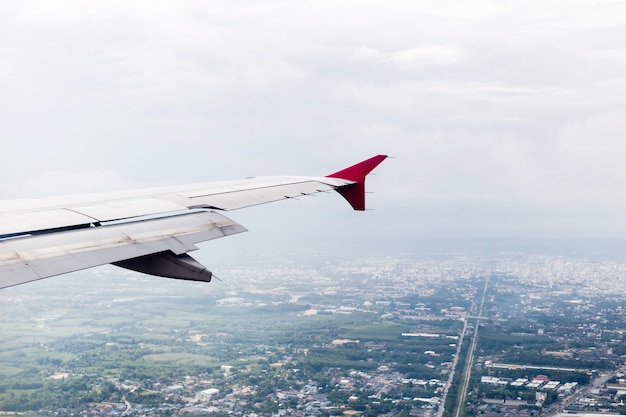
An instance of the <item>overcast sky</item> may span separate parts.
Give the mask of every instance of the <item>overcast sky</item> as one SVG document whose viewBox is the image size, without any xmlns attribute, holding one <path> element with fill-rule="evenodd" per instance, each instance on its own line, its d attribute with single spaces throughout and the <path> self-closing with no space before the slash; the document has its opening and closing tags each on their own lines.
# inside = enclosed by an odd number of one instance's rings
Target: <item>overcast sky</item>
<svg viewBox="0 0 626 417">
<path fill-rule="evenodd" d="M 381 152 L 392 155 L 369 180 L 369 213 L 353 213 L 340 197 L 328 195 L 233 212 L 228 214 L 265 239 L 274 230 L 277 236 L 313 234 L 331 239 L 346 233 L 365 239 L 389 237 L 626 237 L 626 3 L 622 0 L 326 1 L 154 1 L 0 1 L 0 196 L 11 198 L 195 182 L 277 174 L 324 175 Z"/>
</svg>

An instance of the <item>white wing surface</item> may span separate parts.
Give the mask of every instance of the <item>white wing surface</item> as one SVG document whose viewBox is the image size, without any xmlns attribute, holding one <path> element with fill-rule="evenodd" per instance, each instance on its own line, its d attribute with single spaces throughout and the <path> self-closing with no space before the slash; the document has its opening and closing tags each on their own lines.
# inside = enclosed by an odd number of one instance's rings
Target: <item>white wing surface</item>
<svg viewBox="0 0 626 417">
<path fill-rule="evenodd" d="M 364 177 L 387 157 L 379 155 L 326 177 L 263 177 L 240 180 L 106 193 L 32 199 L 0 201 L 0 288 L 6 287 L 91 267 L 111 263 L 129 269 L 160 276 L 209 282 L 213 274 L 186 253 L 197 249 L 196 243 L 246 231 L 244 227 L 217 212 L 231 210 L 336 189 L 357 210 L 364 210 Z"/>
</svg>

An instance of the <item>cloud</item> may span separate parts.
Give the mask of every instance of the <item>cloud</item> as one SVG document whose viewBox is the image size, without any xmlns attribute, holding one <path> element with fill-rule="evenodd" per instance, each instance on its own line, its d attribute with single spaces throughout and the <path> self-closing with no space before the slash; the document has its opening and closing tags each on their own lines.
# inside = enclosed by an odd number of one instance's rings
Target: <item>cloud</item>
<svg viewBox="0 0 626 417">
<path fill-rule="evenodd" d="M 6 45 L 0 64 L 0 134 L 3 143 L 0 188 L 4 196 L 44 195 L 62 192 L 190 182 L 268 174 L 324 174 L 376 153 L 388 153 L 398 158 L 385 163 L 375 181 L 377 211 L 367 215 L 382 232 L 392 218 L 404 219 L 390 227 L 403 233 L 478 235 L 535 232 L 545 235 L 611 233 L 610 225 L 620 223 L 626 173 L 622 137 L 626 112 L 623 50 L 626 4 L 620 1 L 555 0 L 522 2 L 400 1 L 393 5 L 378 1 L 277 1 L 88 2 L 27 0 L 0 4 L 0 33 Z M 314 211 L 328 214 L 317 225 L 351 221 L 316 206 Z"/>
<path fill-rule="evenodd" d="M 428 65 L 451 65 L 461 63 L 465 54 L 461 49 L 437 46 L 425 46 L 396 52 L 388 54 L 383 58 L 383 62 L 388 62 L 402 69 L 413 68 Z"/>
<path fill-rule="evenodd" d="M 27 178 L 24 182 L 20 184 L 20 192 L 23 197 L 44 197 L 50 195 L 59 195 L 105 191 L 111 191 L 134 188 L 139 188 L 139 186 L 121 178 L 118 174 L 112 171 L 88 172 L 69 172 L 61 170 L 54 170 L 45 172 L 35 177 Z"/>
<path fill-rule="evenodd" d="M 8 80 L 9 79 L 11 74 L 11 70 L 10 66 L 7 61 L 0 60 L 0 82 L 4 82 Z"/>
<path fill-rule="evenodd" d="M 626 159 L 626 144 L 622 132 L 626 132 L 626 121 L 622 112 L 604 112 L 595 114 L 584 120 L 566 127 L 562 130 L 559 139 L 559 144 L 564 153 L 577 168 L 579 174 L 575 178 L 579 186 L 584 186 L 586 190 L 586 199 L 603 204 L 614 204 L 619 202 L 621 206 L 626 206 L 626 194 L 622 191 L 626 183 L 626 171 L 624 167 Z"/>
<path fill-rule="evenodd" d="M 370 61 L 390 64 L 401 69 L 408 69 L 426 66 L 441 66 L 458 64 L 462 62 L 467 52 L 457 48 L 434 45 L 428 45 L 394 52 L 386 53 L 381 52 L 373 48 L 361 46 L 353 50 L 350 56 L 357 61 Z"/>
</svg>

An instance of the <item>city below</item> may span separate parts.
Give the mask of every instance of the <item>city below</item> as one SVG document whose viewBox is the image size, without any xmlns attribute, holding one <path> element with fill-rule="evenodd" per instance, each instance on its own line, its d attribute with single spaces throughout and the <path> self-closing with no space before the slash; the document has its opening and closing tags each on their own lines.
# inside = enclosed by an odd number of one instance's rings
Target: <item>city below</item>
<svg viewBox="0 0 626 417">
<path fill-rule="evenodd" d="M 30 416 L 168 416 L 191 415 L 234 416 L 298 416 L 533 417 L 563 414 L 626 414 L 626 245 L 622 242 L 561 244 L 510 244 L 494 241 L 444 249 L 442 244 L 406 246 L 412 250 L 386 250 L 370 256 L 319 251 L 249 251 L 245 256 L 207 251 L 212 257 L 206 261 L 222 279 L 209 284 L 169 280 L 107 267 L 75 273 L 0 291 L 0 413 Z"/>
</svg>

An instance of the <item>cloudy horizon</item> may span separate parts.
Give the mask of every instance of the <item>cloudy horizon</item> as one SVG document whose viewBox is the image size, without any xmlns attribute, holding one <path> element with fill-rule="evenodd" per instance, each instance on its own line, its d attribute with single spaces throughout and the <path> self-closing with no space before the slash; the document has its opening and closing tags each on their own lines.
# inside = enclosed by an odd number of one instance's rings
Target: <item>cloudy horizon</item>
<svg viewBox="0 0 626 417">
<path fill-rule="evenodd" d="M 282 174 L 324 175 L 376 154 L 391 155 L 368 181 L 368 204 L 374 211 L 353 214 L 339 197 L 323 196 L 228 213 L 255 233 L 294 236 L 309 233 L 334 239 L 347 233 L 364 239 L 380 237 L 479 237 L 626 238 L 622 215 L 626 210 L 626 3 L 617 0 L 516 2 L 484 0 L 474 2 L 382 1 L 210 1 L 106 1 L 12 1 L 0 3 L 0 133 L 3 144 L 0 195 L 4 199 Z"/>
</svg>

